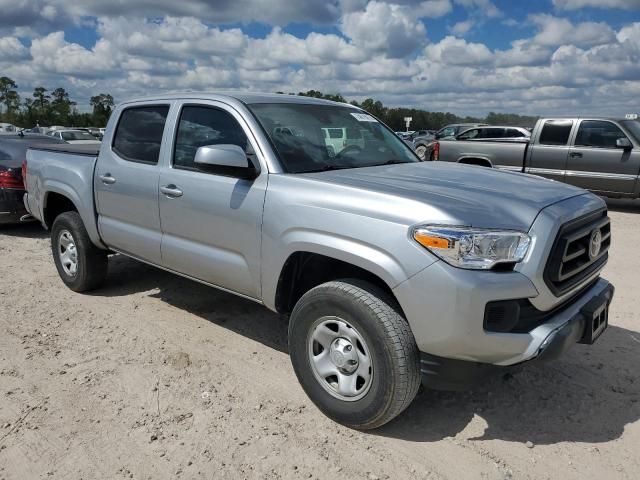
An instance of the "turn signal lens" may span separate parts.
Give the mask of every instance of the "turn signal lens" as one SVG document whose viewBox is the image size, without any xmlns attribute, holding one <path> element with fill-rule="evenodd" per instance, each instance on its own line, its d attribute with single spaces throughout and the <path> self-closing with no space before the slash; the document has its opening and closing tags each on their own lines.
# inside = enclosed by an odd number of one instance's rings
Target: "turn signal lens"
<svg viewBox="0 0 640 480">
<path fill-rule="evenodd" d="M 418 230 L 414 232 L 414 237 L 416 241 L 425 247 L 429 248 L 446 249 L 450 248 L 450 240 L 440 237 L 433 236 Z"/>
</svg>

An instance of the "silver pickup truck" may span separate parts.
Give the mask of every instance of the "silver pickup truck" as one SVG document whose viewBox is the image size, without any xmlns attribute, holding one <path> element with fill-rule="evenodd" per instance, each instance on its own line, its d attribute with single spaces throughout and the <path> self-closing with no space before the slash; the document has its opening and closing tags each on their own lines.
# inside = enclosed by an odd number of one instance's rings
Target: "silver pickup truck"
<svg viewBox="0 0 640 480">
<path fill-rule="evenodd" d="M 455 140 L 441 140 L 433 150 L 438 152 L 436 160 L 479 165 L 539 175 L 587 189 L 604 196 L 636 198 L 640 197 L 640 121 L 629 119 L 621 120 L 586 117 L 582 118 L 543 118 L 537 122 L 529 141 L 466 139 L 473 129 L 463 132 Z"/>
<path fill-rule="evenodd" d="M 25 202 L 29 211 L 51 230 L 52 256 L 63 283 L 78 293 L 100 287 L 107 274 L 109 255 L 122 254 L 259 303 L 289 317 L 289 352 L 295 373 L 309 397 L 329 418 L 358 429 L 376 428 L 392 419 L 411 403 L 422 380 L 427 387 L 455 389 L 481 382 L 489 375 L 535 360 L 553 359 L 573 343 L 592 344 L 605 329 L 614 287 L 598 275 L 606 263 L 612 235 L 604 201 L 584 190 L 527 175 L 437 162 L 424 163 L 389 129 L 362 110 L 346 104 L 296 96 L 187 94 L 155 97 L 120 104 L 112 115 L 99 151 L 93 146 L 43 146 L 27 152 Z M 359 130 L 363 142 L 347 146 L 338 153 L 327 144 L 325 130 L 334 129 Z"/>
</svg>

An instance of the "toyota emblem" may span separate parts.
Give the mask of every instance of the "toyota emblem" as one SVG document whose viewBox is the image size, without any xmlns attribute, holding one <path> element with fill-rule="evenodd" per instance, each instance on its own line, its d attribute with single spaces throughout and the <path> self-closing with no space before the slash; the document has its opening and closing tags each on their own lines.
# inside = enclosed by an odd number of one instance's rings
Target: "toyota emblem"
<svg viewBox="0 0 640 480">
<path fill-rule="evenodd" d="M 589 256 L 592 261 L 600 254 L 602 245 L 602 234 L 600 229 L 595 229 L 597 230 L 592 231 L 590 238 L 589 249 Z"/>
</svg>

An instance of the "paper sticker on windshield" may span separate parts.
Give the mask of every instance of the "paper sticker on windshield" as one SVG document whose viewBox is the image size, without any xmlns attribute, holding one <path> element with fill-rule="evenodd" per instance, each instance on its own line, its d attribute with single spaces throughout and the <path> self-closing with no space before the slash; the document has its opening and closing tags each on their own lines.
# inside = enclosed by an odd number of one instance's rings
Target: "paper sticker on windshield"
<svg viewBox="0 0 640 480">
<path fill-rule="evenodd" d="M 375 118 L 368 114 L 362 113 L 351 113 L 351 115 L 359 121 L 362 122 L 378 122 Z"/>
</svg>

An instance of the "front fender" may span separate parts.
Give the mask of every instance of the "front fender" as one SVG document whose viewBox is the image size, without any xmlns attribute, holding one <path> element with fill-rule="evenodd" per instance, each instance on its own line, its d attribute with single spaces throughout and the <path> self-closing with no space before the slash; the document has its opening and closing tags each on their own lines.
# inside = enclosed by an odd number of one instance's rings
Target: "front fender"
<svg viewBox="0 0 640 480">
<path fill-rule="evenodd" d="M 281 237 L 278 243 L 280 248 L 270 250 L 277 253 L 263 259 L 263 302 L 268 308 L 275 309 L 275 301 L 278 283 L 281 273 L 288 259 L 297 252 L 303 252 L 321 255 L 345 262 L 363 269 L 375 275 L 381 279 L 392 289 L 422 269 L 436 261 L 435 257 L 408 243 L 402 254 L 402 259 L 374 245 L 353 238 L 343 237 L 320 231 L 297 229 L 288 231 Z M 407 263 L 407 256 L 413 257 L 414 261 Z"/>
</svg>

